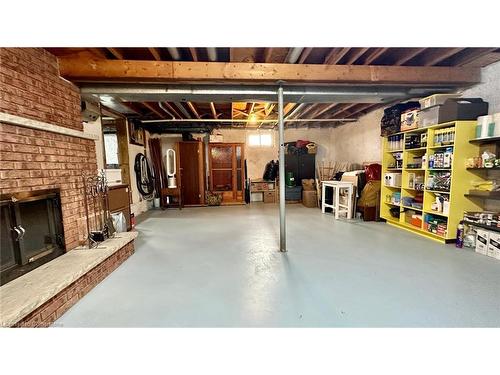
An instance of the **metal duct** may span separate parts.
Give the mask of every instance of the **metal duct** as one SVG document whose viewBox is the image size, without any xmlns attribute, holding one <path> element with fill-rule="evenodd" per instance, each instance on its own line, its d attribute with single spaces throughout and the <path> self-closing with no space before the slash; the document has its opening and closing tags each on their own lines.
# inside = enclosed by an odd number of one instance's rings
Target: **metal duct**
<svg viewBox="0 0 500 375">
<path fill-rule="evenodd" d="M 180 53 L 178 49 L 174 47 L 167 47 L 169 53 L 174 60 L 180 60 L 181 56 L 180 57 Z"/>
<path fill-rule="evenodd" d="M 250 119 L 170 119 L 156 119 L 152 120 L 140 120 L 141 123 L 145 124 L 162 123 L 166 124 L 175 123 L 207 123 L 205 124 L 214 123 L 239 123 L 241 124 L 254 122 L 256 120 Z M 354 118 L 335 118 L 331 119 L 325 118 L 302 118 L 298 119 L 284 119 L 285 122 L 347 122 L 358 121 Z M 257 122 L 264 123 L 275 123 L 279 120 L 275 119 L 262 119 Z"/>
<path fill-rule="evenodd" d="M 209 61 L 217 61 L 217 52 L 216 48 L 212 47 L 208 47 L 210 48 L 206 48 Z"/>
<path fill-rule="evenodd" d="M 285 119 L 291 119 L 295 117 L 302 109 L 306 104 L 304 103 L 302 103 L 297 106 L 287 115 Z"/>
<path fill-rule="evenodd" d="M 237 101 L 256 102 L 276 102 L 276 86 L 208 85 L 165 85 L 139 84 L 135 85 L 119 84 L 109 85 L 84 85 L 81 89 L 82 94 L 94 94 L 112 96 L 116 96 L 125 101 L 157 101 L 185 102 L 189 101 L 198 102 L 233 102 Z M 297 103 L 384 103 L 412 97 L 413 88 L 404 86 L 315 86 L 308 87 L 301 86 L 284 86 L 283 93 L 285 102 Z M 428 88 L 419 88 L 420 96 L 428 93 L 449 92 L 450 88 Z"/>
<path fill-rule="evenodd" d="M 301 48 L 291 48 L 286 58 L 286 63 L 292 64 L 296 63 L 304 49 L 303 47 Z"/>
<path fill-rule="evenodd" d="M 181 103 L 175 102 L 174 103 L 176 106 L 182 113 L 185 116 L 189 119 L 193 118 L 192 117 L 189 113 L 184 107 Z"/>
</svg>

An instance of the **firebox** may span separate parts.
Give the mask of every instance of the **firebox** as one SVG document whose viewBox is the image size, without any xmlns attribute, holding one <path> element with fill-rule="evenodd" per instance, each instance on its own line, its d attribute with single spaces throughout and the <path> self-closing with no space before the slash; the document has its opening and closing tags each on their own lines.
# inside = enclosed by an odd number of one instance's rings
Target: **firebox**
<svg viewBox="0 0 500 375">
<path fill-rule="evenodd" d="M 34 269 L 64 253 L 65 247 L 59 189 L 45 190 L 33 191 L 0 196 L 1 221 L 0 247 L 1 251 L 0 266 L 0 286 Z"/>
</svg>

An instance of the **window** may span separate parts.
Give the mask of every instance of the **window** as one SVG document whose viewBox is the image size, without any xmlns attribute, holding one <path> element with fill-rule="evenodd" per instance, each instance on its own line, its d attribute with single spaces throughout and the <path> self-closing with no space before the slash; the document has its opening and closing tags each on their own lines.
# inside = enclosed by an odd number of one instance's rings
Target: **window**
<svg viewBox="0 0 500 375">
<path fill-rule="evenodd" d="M 248 145 L 252 147 L 272 147 L 273 143 L 273 136 L 271 132 L 268 132 L 264 133 L 250 134 L 248 140 Z"/>
</svg>

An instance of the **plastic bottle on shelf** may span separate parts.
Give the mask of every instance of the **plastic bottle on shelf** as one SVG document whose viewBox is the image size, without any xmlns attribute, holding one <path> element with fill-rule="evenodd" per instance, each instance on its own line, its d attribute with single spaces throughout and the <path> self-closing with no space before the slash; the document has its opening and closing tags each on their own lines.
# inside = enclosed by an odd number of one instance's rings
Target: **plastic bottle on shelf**
<svg viewBox="0 0 500 375">
<path fill-rule="evenodd" d="M 459 248 L 463 248 L 464 242 L 464 228 L 463 221 L 460 221 L 460 222 L 457 227 L 456 243 L 456 247 Z"/>
</svg>

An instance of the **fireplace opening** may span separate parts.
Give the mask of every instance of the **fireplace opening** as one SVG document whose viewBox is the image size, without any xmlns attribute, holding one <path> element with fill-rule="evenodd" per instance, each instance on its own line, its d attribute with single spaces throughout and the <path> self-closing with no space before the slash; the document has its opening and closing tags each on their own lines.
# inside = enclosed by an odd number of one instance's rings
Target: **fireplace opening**
<svg viewBox="0 0 500 375">
<path fill-rule="evenodd" d="M 0 196 L 1 221 L 0 246 L 1 253 L 0 264 L 0 286 L 20 276 L 63 254 L 65 249 L 59 189 L 50 189 Z"/>
</svg>

